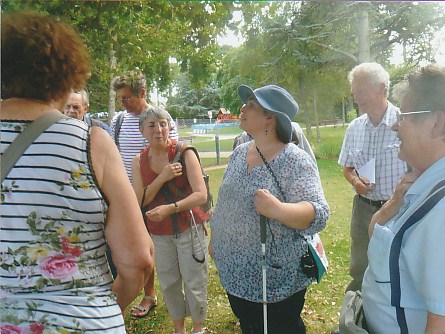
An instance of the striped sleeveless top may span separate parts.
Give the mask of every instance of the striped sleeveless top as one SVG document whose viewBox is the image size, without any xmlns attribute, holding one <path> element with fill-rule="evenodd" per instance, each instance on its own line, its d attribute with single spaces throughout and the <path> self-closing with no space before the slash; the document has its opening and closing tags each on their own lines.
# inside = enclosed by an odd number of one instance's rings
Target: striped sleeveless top
<svg viewBox="0 0 445 334">
<path fill-rule="evenodd" d="M 124 321 L 119 307 L 111 290 L 112 280 L 105 254 L 104 224 L 108 207 L 96 183 L 90 162 L 89 149 L 89 128 L 84 122 L 71 118 L 61 120 L 51 126 L 34 141 L 21 157 L 1 185 L 0 262 L 0 332 L 59 333 L 125 333 Z M 29 123 L 24 121 L 1 121 L 1 154 Z"/>
</svg>

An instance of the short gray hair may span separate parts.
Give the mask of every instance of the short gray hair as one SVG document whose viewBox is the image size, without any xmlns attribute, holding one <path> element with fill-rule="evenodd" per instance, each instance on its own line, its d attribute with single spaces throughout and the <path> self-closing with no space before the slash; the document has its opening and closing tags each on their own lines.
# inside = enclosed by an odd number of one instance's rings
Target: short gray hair
<svg viewBox="0 0 445 334">
<path fill-rule="evenodd" d="M 168 120 L 169 128 L 171 128 L 172 117 L 171 116 L 165 109 L 160 108 L 156 106 L 152 106 L 150 105 L 145 111 L 140 114 L 139 119 L 139 129 L 142 130 L 147 119 L 151 117 L 152 117 L 158 120 L 164 119 Z"/>
<path fill-rule="evenodd" d="M 379 64 L 374 62 L 368 63 L 362 63 L 356 66 L 349 72 L 348 77 L 350 84 L 352 84 L 352 80 L 357 77 L 363 75 L 369 77 L 369 78 L 375 87 L 383 83 L 386 89 L 385 95 L 387 98 L 389 93 L 390 87 L 390 77 L 388 72 Z"/>
<path fill-rule="evenodd" d="M 88 106 L 89 106 L 89 96 L 88 92 L 84 89 L 82 89 L 78 91 L 73 91 L 73 93 L 81 95 L 82 99 L 82 104 Z"/>
<path fill-rule="evenodd" d="M 441 111 L 445 111 L 445 66 L 434 63 L 431 63 L 409 73 L 403 81 L 395 86 L 393 95 L 396 95 L 398 101 L 402 100 L 406 94 L 412 95 L 414 104 L 412 107 L 416 110 L 408 110 L 411 111 L 422 110 Z"/>
</svg>

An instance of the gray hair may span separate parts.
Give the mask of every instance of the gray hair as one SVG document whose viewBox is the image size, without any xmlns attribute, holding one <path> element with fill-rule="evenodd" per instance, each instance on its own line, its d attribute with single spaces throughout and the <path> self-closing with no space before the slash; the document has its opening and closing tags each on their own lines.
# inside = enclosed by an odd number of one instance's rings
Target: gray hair
<svg viewBox="0 0 445 334">
<path fill-rule="evenodd" d="M 112 82 L 113 90 L 116 91 L 123 88 L 130 88 L 133 94 L 134 95 L 140 97 L 140 89 L 146 89 L 146 79 L 143 73 L 135 72 L 132 71 L 126 75 L 122 75 L 114 78 Z"/>
<path fill-rule="evenodd" d="M 82 89 L 78 91 L 73 91 L 73 93 L 81 95 L 82 99 L 82 104 L 85 106 L 89 106 L 89 93 L 84 89 Z"/>
<path fill-rule="evenodd" d="M 412 95 L 414 104 L 412 107 L 415 109 L 410 111 L 423 110 L 440 111 L 444 111 L 445 101 L 445 66 L 433 63 L 422 67 L 409 73 L 403 81 L 395 86 L 394 94 L 400 102 L 406 94 Z"/>
<path fill-rule="evenodd" d="M 168 120 L 169 126 L 171 128 L 172 117 L 171 116 L 166 110 L 155 106 L 150 105 L 145 111 L 140 114 L 139 119 L 139 129 L 142 130 L 144 126 L 147 119 L 152 117 L 158 120 L 160 120 L 164 119 Z"/>
<path fill-rule="evenodd" d="M 369 77 L 369 78 L 375 87 L 383 83 L 386 89 L 385 95 L 387 98 L 389 93 L 390 87 L 390 79 L 389 74 L 380 64 L 373 62 L 369 63 L 362 63 L 356 66 L 349 72 L 348 77 L 350 84 L 352 84 L 352 80 L 355 78 L 363 75 Z"/>
</svg>

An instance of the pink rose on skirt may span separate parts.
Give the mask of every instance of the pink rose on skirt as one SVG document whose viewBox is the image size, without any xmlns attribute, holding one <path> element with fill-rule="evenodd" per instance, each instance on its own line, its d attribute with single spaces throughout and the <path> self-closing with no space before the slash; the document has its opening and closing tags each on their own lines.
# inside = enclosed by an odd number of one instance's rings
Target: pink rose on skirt
<svg viewBox="0 0 445 334">
<path fill-rule="evenodd" d="M 31 334 L 43 334 L 43 333 L 45 329 L 45 325 L 41 323 L 39 323 L 35 322 L 31 324 L 29 328 L 30 328 Z"/>
<path fill-rule="evenodd" d="M 69 255 L 59 254 L 44 257 L 39 263 L 39 268 L 42 274 L 45 278 L 56 279 L 63 279 L 73 275 L 73 274 L 77 272 L 76 257 Z"/>
<path fill-rule="evenodd" d="M 41 323 L 37 323 L 35 322 L 30 325 L 28 330 L 28 327 L 15 326 L 15 325 L 8 324 L 2 323 L 4 324 L 0 324 L 0 333 L 3 334 L 43 334 L 43 333 L 45 329 L 45 325 Z"/>
<path fill-rule="evenodd" d="M 0 333 L 3 334 L 17 334 L 28 333 L 28 331 L 23 328 L 22 327 L 8 324 L 1 324 L 0 327 Z"/>
</svg>

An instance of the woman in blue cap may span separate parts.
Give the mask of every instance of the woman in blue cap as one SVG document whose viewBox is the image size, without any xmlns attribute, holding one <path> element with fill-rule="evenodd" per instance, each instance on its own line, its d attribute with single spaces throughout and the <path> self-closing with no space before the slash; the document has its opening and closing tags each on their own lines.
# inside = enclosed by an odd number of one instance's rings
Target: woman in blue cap
<svg viewBox="0 0 445 334">
<path fill-rule="evenodd" d="M 244 103 L 240 115 L 240 127 L 252 136 L 254 140 L 237 147 L 233 153 L 223 178 L 211 223 L 212 233 L 210 249 L 219 273 L 221 283 L 227 293 L 234 314 L 239 318 L 241 327 L 243 333 L 263 333 L 262 274 L 262 257 L 260 235 L 260 215 L 266 216 L 266 254 L 268 329 L 270 333 L 306 333 L 305 327 L 300 315 L 305 299 L 306 288 L 315 280 L 305 275 L 300 267 L 301 259 L 305 252 L 305 244 L 302 239 L 302 235 L 311 235 L 324 229 L 329 215 L 329 209 L 323 193 L 316 164 L 306 153 L 295 145 L 290 145 L 292 130 L 291 120 L 298 113 L 298 104 L 286 90 L 278 86 L 270 85 L 253 90 L 243 85 L 238 87 L 238 93 Z"/>
</svg>

